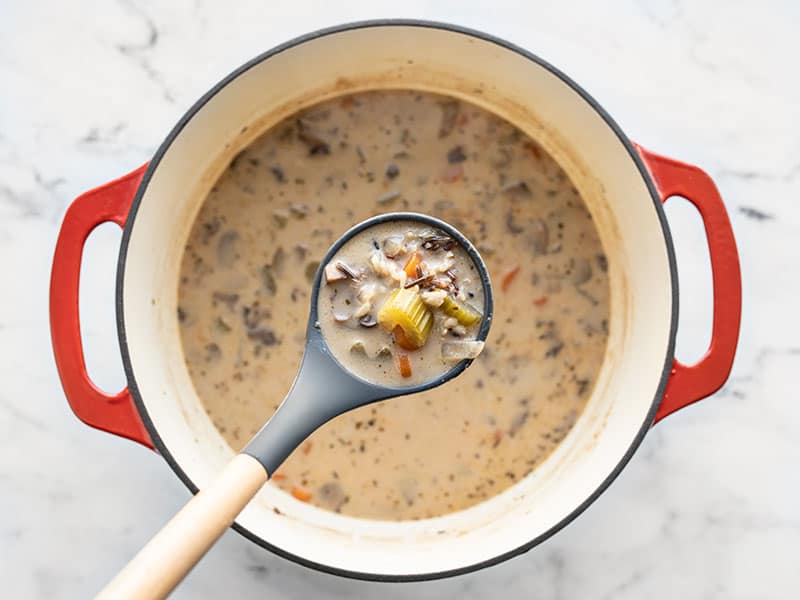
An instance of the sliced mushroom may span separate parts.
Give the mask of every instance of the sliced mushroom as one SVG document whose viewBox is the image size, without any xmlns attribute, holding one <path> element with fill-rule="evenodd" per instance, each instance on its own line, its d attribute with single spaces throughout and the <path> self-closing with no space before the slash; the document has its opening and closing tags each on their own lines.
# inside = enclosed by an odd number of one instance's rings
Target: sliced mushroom
<svg viewBox="0 0 800 600">
<path fill-rule="evenodd" d="M 261 322 L 266 319 L 269 319 L 271 315 L 268 310 L 262 309 L 258 303 L 255 302 L 250 305 L 246 305 L 242 307 L 242 320 L 243 324 L 248 331 L 258 328 Z"/>
<path fill-rule="evenodd" d="M 405 479 L 398 482 L 398 486 L 401 496 L 406 502 L 408 506 L 412 506 L 416 500 L 418 483 L 416 479 Z"/>
<path fill-rule="evenodd" d="M 263 286 L 267 293 L 271 295 L 275 295 L 277 288 L 277 281 L 271 265 L 264 265 L 261 270 L 261 274 L 262 282 Z"/>
<path fill-rule="evenodd" d="M 373 314 L 367 314 L 359 319 L 359 324 L 364 327 L 369 328 L 375 327 L 377 325 L 377 321 Z"/>
<path fill-rule="evenodd" d="M 320 131 L 306 120 L 298 118 L 297 123 L 298 137 L 307 147 L 309 151 L 309 155 L 313 156 L 330 154 L 330 143 L 325 139 Z"/>
<path fill-rule="evenodd" d="M 294 247 L 294 253 L 298 261 L 302 261 L 306 256 L 308 252 L 308 245 L 302 243 L 298 244 Z"/>
<path fill-rule="evenodd" d="M 524 228 L 518 223 L 513 211 L 509 211 L 506 216 L 506 227 L 511 234 L 517 235 L 523 232 Z"/>
<path fill-rule="evenodd" d="M 324 484 L 318 488 L 316 497 L 323 506 L 337 513 L 344 504 L 348 502 L 349 498 L 345 493 L 339 482 L 332 481 Z"/>
<path fill-rule="evenodd" d="M 331 303 L 331 308 L 334 319 L 340 323 L 349 321 L 353 314 L 356 303 L 351 286 L 343 283 L 335 284 L 330 297 Z"/>
<path fill-rule="evenodd" d="M 393 235 L 388 237 L 384 240 L 382 245 L 384 254 L 389 258 L 394 258 L 406 251 L 405 250 L 403 236 Z"/>
<path fill-rule="evenodd" d="M 530 198 L 533 194 L 525 181 L 520 180 L 504 185 L 500 190 L 512 198 Z"/>
<path fill-rule="evenodd" d="M 306 204 L 294 203 L 289 206 L 289 210 L 291 215 L 299 219 L 303 219 L 309 214 L 309 208 Z"/>
<path fill-rule="evenodd" d="M 286 179 L 285 174 L 282 168 L 278 165 L 274 165 L 269 169 L 278 183 L 285 183 Z"/>
<path fill-rule="evenodd" d="M 360 319 L 368 315 L 372 309 L 372 302 L 364 302 L 356 309 L 353 315 L 356 319 Z"/>
<path fill-rule="evenodd" d="M 545 353 L 545 358 L 554 358 L 558 356 L 558 355 L 564 347 L 564 343 L 560 340 L 557 340 Z"/>
<path fill-rule="evenodd" d="M 606 255 L 602 253 L 596 254 L 596 259 L 599 269 L 604 272 L 607 272 L 608 268 L 608 261 Z"/>
<path fill-rule="evenodd" d="M 222 353 L 221 349 L 218 344 L 212 342 L 205 346 L 206 353 L 205 360 L 210 363 L 218 361 L 221 357 Z"/>
<path fill-rule="evenodd" d="M 449 150 L 447 154 L 447 158 L 448 162 L 452 164 L 457 163 L 464 162 L 467 158 L 462 146 L 458 145 Z"/>
<path fill-rule="evenodd" d="M 334 311 L 332 314 L 334 321 L 340 323 L 344 323 L 349 321 L 351 315 L 345 312 L 338 312 Z"/>
<path fill-rule="evenodd" d="M 506 167 L 512 162 L 512 155 L 510 150 L 504 147 L 498 147 L 497 150 L 492 153 L 489 158 L 490 163 L 493 167 L 498 169 Z"/>
<path fill-rule="evenodd" d="M 224 334 L 230 332 L 232 329 L 230 325 L 221 317 L 217 317 L 217 318 L 214 324 L 216 332 Z"/>
<path fill-rule="evenodd" d="M 528 419 L 530 414 L 528 410 L 523 410 L 512 418 L 508 432 L 510 437 L 514 437 L 517 432 L 524 426 Z"/>
<path fill-rule="evenodd" d="M 215 217 L 202 224 L 202 234 L 201 238 L 203 244 L 207 244 L 213 236 L 217 234 L 221 228 L 222 224 L 220 219 L 217 217 Z"/>
<path fill-rule="evenodd" d="M 275 333 L 271 328 L 265 327 L 261 327 L 256 329 L 248 331 L 247 334 L 248 338 L 266 346 L 271 346 L 279 344 L 279 341 Z"/>
<path fill-rule="evenodd" d="M 442 112 L 438 135 L 441 138 L 448 136 L 455 127 L 460 110 L 460 103 L 455 100 L 452 100 L 440 103 L 440 105 Z"/>
<path fill-rule="evenodd" d="M 304 274 L 308 282 L 313 282 L 318 268 L 320 263 L 317 261 L 312 261 L 306 264 Z"/>
<path fill-rule="evenodd" d="M 539 255 L 548 253 L 549 231 L 547 224 L 541 219 L 535 219 L 528 230 L 528 239 L 535 254 Z"/>
<path fill-rule="evenodd" d="M 573 284 L 578 285 L 584 284 L 592 278 L 592 266 L 588 259 L 582 258 L 578 258 L 573 261 L 571 277 Z"/>
<path fill-rule="evenodd" d="M 397 190 L 393 190 L 377 198 L 377 203 L 384 205 L 388 205 L 392 204 L 401 196 L 401 192 Z"/>
<path fill-rule="evenodd" d="M 324 275 L 327 283 L 331 283 L 341 281 L 347 278 L 346 274 L 341 270 L 336 267 L 338 266 L 334 263 L 330 263 L 326 265 L 324 271 Z"/>
<path fill-rule="evenodd" d="M 230 230 L 222 234 L 218 241 L 216 251 L 217 260 L 222 267 L 228 267 L 232 266 L 238 256 L 237 248 L 237 244 L 240 237 L 237 231 Z"/>
<path fill-rule="evenodd" d="M 233 293 L 228 293 L 220 291 L 216 291 L 212 293 L 212 301 L 215 303 L 220 302 L 226 306 L 229 310 L 233 311 L 240 297 L 239 294 Z"/>
<path fill-rule="evenodd" d="M 274 272 L 279 275 L 282 273 L 285 264 L 286 258 L 286 254 L 282 246 L 278 246 L 275 251 L 273 255 L 272 260 L 270 264 Z"/>
<path fill-rule="evenodd" d="M 289 219 L 289 214 L 287 210 L 281 209 L 276 209 L 272 214 L 272 218 L 275 225 L 280 229 L 285 228 L 287 224 Z"/>
<path fill-rule="evenodd" d="M 376 356 L 376 358 L 388 358 L 392 356 L 392 352 L 390 348 L 387 346 L 383 346 L 377 351 Z"/>
</svg>

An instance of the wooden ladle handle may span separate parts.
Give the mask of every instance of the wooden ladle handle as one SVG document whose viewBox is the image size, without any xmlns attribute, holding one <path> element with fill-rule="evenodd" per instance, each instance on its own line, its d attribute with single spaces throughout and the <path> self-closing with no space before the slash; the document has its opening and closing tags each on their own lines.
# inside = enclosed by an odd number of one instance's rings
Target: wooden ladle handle
<svg viewBox="0 0 800 600">
<path fill-rule="evenodd" d="M 225 468 L 212 484 L 199 492 L 172 518 L 99 594 L 97 598 L 105 600 L 136 599 L 164 599 L 180 582 L 226 530 L 268 479 L 267 470 L 254 458 L 246 454 L 238 454 Z"/>
</svg>

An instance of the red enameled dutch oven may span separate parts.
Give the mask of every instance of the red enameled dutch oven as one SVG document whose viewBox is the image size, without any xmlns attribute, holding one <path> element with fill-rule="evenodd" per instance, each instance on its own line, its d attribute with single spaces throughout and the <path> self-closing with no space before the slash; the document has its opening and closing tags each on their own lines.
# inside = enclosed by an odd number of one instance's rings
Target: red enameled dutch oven
<svg viewBox="0 0 800 600">
<path fill-rule="evenodd" d="M 382 580 L 419 580 L 459 574 L 494 564 L 527 550 L 559 530 L 585 509 L 620 472 L 653 424 L 669 414 L 717 391 L 728 377 L 737 344 L 741 305 L 741 285 L 737 250 L 728 216 L 714 183 L 701 169 L 650 152 L 630 141 L 598 103 L 563 73 L 525 50 L 482 33 L 442 24 L 412 21 L 375 21 L 342 26 L 301 37 L 263 54 L 226 77 L 195 104 L 168 135 L 149 164 L 77 198 L 66 212 L 55 251 L 50 292 L 51 328 L 56 361 L 67 399 L 76 415 L 91 426 L 125 437 L 158 451 L 192 492 L 205 486 L 232 454 L 200 405 L 183 361 L 177 318 L 177 285 L 182 249 L 206 193 L 233 156 L 268 127 L 298 109 L 336 95 L 367 89 L 412 88 L 456 96 L 503 116 L 540 142 L 562 164 L 591 210 L 608 257 L 611 290 L 610 329 L 607 354 L 595 388 L 584 413 L 554 454 L 530 475 L 501 494 L 470 509 L 432 519 L 410 522 L 368 521 L 330 513 L 298 501 L 268 485 L 240 516 L 234 528 L 256 544 L 310 567 L 352 577 Z M 124 229 L 116 281 L 118 336 L 129 387 L 111 397 L 90 382 L 84 364 L 78 317 L 78 280 L 84 242 L 94 227 L 111 220 Z M 684 365 L 673 358 L 678 311 L 675 257 L 662 203 L 675 194 L 691 200 L 703 218 L 710 251 L 714 300 L 712 342 L 706 354 L 696 365 Z"/>
</svg>

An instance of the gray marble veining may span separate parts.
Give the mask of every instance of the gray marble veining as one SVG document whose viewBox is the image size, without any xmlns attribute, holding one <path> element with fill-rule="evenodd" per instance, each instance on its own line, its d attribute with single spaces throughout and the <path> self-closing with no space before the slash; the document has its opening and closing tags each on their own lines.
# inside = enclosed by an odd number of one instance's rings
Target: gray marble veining
<svg viewBox="0 0 800 600">
<path fill-rule="evenodd" d="M 744 309 L 740 347 L 730 381 L 720 393 L 658 424 L 615 484 L 576 522 L 532 552 L 491 569 L 445 581 L 398 585 L 361 583 L 312 572 L 269 554 L 229 532 L 175 594 L 176 598 L 474 598 L 791 598 L 800 586 L 800 404 L 795 386 L 800 364 L 800 321 L 797 317 L 800 251 L 800 80 L 796 75 L 800 5 L 789 0 L 759 3 L 663 0 L 610 3 L 456 2 L 292 2 L 288 3 L 181 1 L 56 2 L 35 1 L 0 4 L 0 256 L 5 284 L 0 300 L 0 569 L 4 598 L 88 598 L 189 496 L 157 454 L 84 427 L 70 413 L 57 379 L 49 343 L 47 295 L 54 239 L 66 206 L 77 194 L 146 162 L 174 121 L 214 82 L 252 56 L 295 35 L 339 22 L 399 14 L 455 22 L 503 36 L 547 58 L 585 86 L 636 140 L 654 150 L 701 165 L 713 175 L 728 205 L 740 248 L 744 287 Z M 103 388 L 118 389 L 124 382 L 113 330 L 113 272 L 119 233 L 107 225 L 93 238 L 84 272 L 82 304 L 91 371 Z M 698 355 L 708 337 L 710 314 L 704 242 L 690 212 L 668 207 L 675 233 L 682 287 L 679 356 Z"/>
</svg>

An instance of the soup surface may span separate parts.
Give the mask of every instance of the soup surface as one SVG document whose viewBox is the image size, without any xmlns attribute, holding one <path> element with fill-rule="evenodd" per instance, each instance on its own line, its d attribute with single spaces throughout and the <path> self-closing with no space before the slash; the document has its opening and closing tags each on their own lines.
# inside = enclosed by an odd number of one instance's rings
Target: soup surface
<svg viewBox="0 0 800 600">
<path fill-rule="evenodd" d="M 342 246 L 325 266 L 318 296 L 318 321 L 324 338 L 333 355 L 350 372 L 368 381 L 382 385 L 400 387 L 424 383 L 444 374 L 462 360 L 475 358 L 485 345 L 476 338 L 483 316 L 484 298 L 479 272 L 469 255 L 454 239 L 424 223 L 409 221 L 392 221 L 371 226 L 355 235 Z"/>
<path fill-rule="evenodd" d="M 187 368 L 210 418 L 233 449 L 240 450 L 275 410 L 291 384 L 302 354 L 311 283 L 322 256 L 339 235 L 356 223 L 375 214 L 404 210 L 432 214 L 454 225 L 478 246 L 490 272 L 495 290 L 494 321 L 485 349 L 469 369 L 448 384 L 427 392 L 370 405 L 338 417 L 315 432 L 275 473 L 271 482 L 300 500 L 326 509 L 364 518 L 397 520 L 433 517 L 472 506 L 505 490 L 540 464 L 569 432 L 590 395 L 603 360 L 607 340 L 609 290 L 606 259 L 589 211 L 562 169 L 538 144 L 505 120 L 472 105 L 443 96 L 411 91 L 365 92 L 326 101 L 275 125 L 237 156 L 211 190 L 190 232 L 181 267 L 178 314 Z"/>
</svg>

